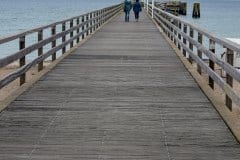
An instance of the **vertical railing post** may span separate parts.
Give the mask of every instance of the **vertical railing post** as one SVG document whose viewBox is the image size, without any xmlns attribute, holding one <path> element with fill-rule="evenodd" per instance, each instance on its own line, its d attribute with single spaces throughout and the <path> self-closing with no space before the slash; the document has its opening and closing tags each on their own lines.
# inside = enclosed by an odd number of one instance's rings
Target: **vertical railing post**
<svg viewBox="0 0 240 160">
<path fill-rule="evenodd" d="M 228 49 L 227 50 L 226 59 L 227 63 L 228 63 L 233 66 L 234 56 L 234 52 L 232 50 Z M 227 84 L 231 87 L 233 87 L 233 77 L 231 76 L 227 73 L 226 74 L 226 80 Z M 227 95 L 226 96 L 226 106 L 230 109 L 228 110 L 232 111 L 232 102 L 231 98 Z"/>
<path fill-rule="evenodd" d="M 94 21 L 93 20 L 94 32 L 96 29 L 96 11 L 94 11 L 94 17 L 93 15 Z"/>
<path fill-rule="evenodd" d="M 71 19 L 70 22 L 70 29 L 74 28 L 73 27 L 73 19 Z M 70 44 L 70 48 L 73 48 L 74 44 L 74 42 L 73 40 Z M 73 36 L 73 32 L 75 31 L 71 31 L 70 34 L 70 38 L 74 37 Z"/>
<path fill-rule="evenodd" d="M 106 21 L 106 17 L 105 12 L 106 14 L 106 9 L 103 9 L 103 25 Z"/>
<path fill-rule="evenodd" d="M 82 34 L 82 40 L 84 40 L 85 36 L 84 29 L 85 31 L 85 26 L 86 25 L 82 25 L 82 29 L 81 28 Z M 82 22 L 82 24 L 85 22 L 85 16 L 83 15 L 81 20 Z"/>
<path fill-rule="evenodd" d="M 77 27 L 80 23 L 79 16 L 76 21 L 76 22 Z M 79 26 L 77 29 L 77 35 L 78 35 L 80 31 Z M 76 42 L 78 44 L 80 40 L 79 35 Z"/>
<path fill-rule="evenodd" d="M 86 36 L 90 35 L 89 34 L 89 13 L 87 13 L 86 18 L 86 23 L 87 21 L 86 28 L 87 29 Z"/>
<path fill-rule="evenodd" d="M 190 27 L 190 37 L 193 38 L 194 36 L 194 32 L 193 28 Z M 189 47 L 192 52 L 193 50 L 193 45 L 189 40 Z M 190 54 L 189 55 L 189 61 L 192 65 L 193 61 L 193 60 Z"/>
<path fill-rule="evenodd" d="M 198 41 L 201 45 L 202 43 L 202 34 L 198 32 Z M 200 75 L 202 74 L 202 71 L 200 65 L 198 64 L 197 66 L 197 70 Z M 202 53 L 199 49 L 197 52 L 198 52 L 198 56 L 201 60 L 202 58 Z"/>
<path fill-rule="evenodd" d="M 97 22 L 96 20 L 97 25 L 96 26 L 98 30 L 99 27 L 99 10 L 97 10 Z"/>
<path fill-rule="evenodd" d="M 154 10 L 155 4 L 154 0 L 152 0 L 152 20 L 154 17 Z"/>
<path fill-rule="evenodd" d="M 174 38 L 173 36 L 175 46 L 177 46 L 177 39 L 176 41 L 177 33 L 177 32 L 174 28 L 173 30 L 174 34 Z M 176 25 L 177 27 L 177 21 L 175 19 L 173 23 L 175 27 Z"/>
<path fill-rule="evenodd" d="M 38 42 L 42 41 L 43 39 L 43 30 L 40 30 L 38 33 Z M 41 61 L 38 65 L 38 71 L 41 71 L 43 68 L 43 61 Z M 43 53 L 43 47 L 39 47 L 41 48 L 38 48 L 38 56 L 41 56 Z"/>
<path fill-rule="evenodd" d="M 186 35 L 187 33 L 187 25 L 185 23 L 183 26 L 183 31 Z M 185 38 L 183 38 L 183 41 L 184 45 L 187 45 L 187 42 Z M 186 57 L 186 51 L 187 50 L 183 49 L 183 56 Z"/>
<path fill-rule="evenodd" d="M 174 28 L 170 26 L 170 29 L 171 33 L 173 33 L 173 34 L 170 34 L 170 37 L 171 41 L 174 41 L 174 33 L 173 29 Z M 171 18 L 170 22 L 173 24 L 173 22 Z"/>
<path fill-rule="evenodd" d="M 182 29 L 182 25 L 180 21 L 178 21 L 178 27 L 181 31 Z M 178 38 L 181 42 L 182 38 L 181 35 L 182 34 L 178 33 Z M 178 48 L 181 52 L 181 46 L 179 42 L 178 44 Z"/>
<path fill-rule="evenodd" d="M 63 33 L 66 29 L 66 22 L 63 22 L 62 25 L 62 31 Z M 62 42 L 63 44 L 66 40 L 66 36 L 65 34 L 62 38 Z M 65 45 L 62 49 L 62 53 L 63 55 L 66 51 L 66 49 Z"/>
<path fill-rule="evenodd" d="M 102 13 L 101 18 L 101 25 L 103 25 L 104 21 L 104 10 L 102 9 L 101 15 Z"/>
<path fill-rule="evenodd" d="M 92 21 L 93 15 L 92 17 L 93 13 L 91 11 L 90 16 L 90 34 L 92 34 L 93 30 L 93 19 Z"/>
<path fill-rule="evenodd" d="M 25 36 L 21 37 L 20 36 L 19 43 L 19 50 L 21 50 L 25 48 Z M 23 73 L 20 77 L 20 86 L 23 85 L 26 81 L 26 73 Z M 24 55 L 21 59 L 20 57 L 19 66 L 21 67 L 25 65 L 26 63 L 26 58 Z"/>
<path fill-rule="evenodd" d="M 101 10 L 99 10 L 98 13 L 98 29 L 101 25 Z"/>
<path fill-rule="evenodd" d="M 209 50 L 213 53 L 215 53 L 215 42 L 213 40 L 209 39 Z M 209 66 L 214 72 L 215 68 L 215 65 L 213 61 L 209 59 Z M 214 81 L 209 75 L 209 85 L 213 90 L 214 88 Z"/>
<path fill-rule="evenodd" d="M 149 0 L 147 0 L 147 7 L 146 5 L 147 9 L 147 15 L 149 11 L 149 9 L 148 4 L 149 6 Z"/>
<path fill-rule="evenodd" d="M 169 31 L 167 31 L 168 37 L 170 39 L 171 39 L 171 35 Z M 165 23 L 168 29 L 171 31 L 171 29 L 169 25 Z M 167 16 L 165 18 L 167 21 Z M 171 23 L 170 20 L 169 22 Z"/>
<path fill-rule="evenodd" d="M 102 24 L 102 20 L 101 22 L 102 18 L 102 10 L 100 10 L 99 13 L 99 26 L 103 25 Z"/>
<path fill-rule="evenodd" d="M 51 29 L 51 33 L 53 37 L 56 33 L 56 26 L 53 26 Z M 56 59 L 56 53 L 57 52 L 53 53 L 52 57 L 52 61 L 55 61 Z M 52 48 L 56 47 L 56 40 L 53 40 L 52 43 Z"/>
</svg>

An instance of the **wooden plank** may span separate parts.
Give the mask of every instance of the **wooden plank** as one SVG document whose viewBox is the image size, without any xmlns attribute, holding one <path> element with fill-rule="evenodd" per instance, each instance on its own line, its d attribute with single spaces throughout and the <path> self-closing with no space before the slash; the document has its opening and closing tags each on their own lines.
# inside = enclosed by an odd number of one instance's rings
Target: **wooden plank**
<svg viewBox="0 0 240 160">
<path fill-rule="evenodd" d="M 201 91 L 197 85 L 158 30 L 145 13 L 141 13 L 139 23 L 131 22 L 126 24 L 123 20 L 123 14 L 104 27 L 92 38 L 74 53 L 70 55 L 32 87 L 18 98 L 6 109 L 0 115 L 0 124 L 1 128 L 0 137 L 0 160 L 10 159 L 43 159 L 47 160 L 58 159 L 130 159 L 154 160 L 161 159 L 165 160 L 176 159 L 192 160 L 200 157 L 204 160 L 214 159 L 238 160 L 240 153 L 240 147 L 205 95 Z"/>
</svg>

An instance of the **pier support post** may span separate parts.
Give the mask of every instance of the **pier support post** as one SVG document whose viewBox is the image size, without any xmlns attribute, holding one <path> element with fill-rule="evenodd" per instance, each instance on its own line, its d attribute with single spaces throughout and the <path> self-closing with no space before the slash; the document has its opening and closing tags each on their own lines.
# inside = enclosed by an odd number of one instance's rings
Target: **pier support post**
<svg viewBox="0 0 240 160">
<path fill-rule="evenodd" d="M 187 25 L 185 23 L 183 26 L 183 31 L 186 35 L 187 33 Z M 186 57 L 186 51 L 187 50 L 183 49 L 183 56 Z M 184 39 L 183 37 L 183 42 L 186 46 L 187 42 L 185 38 Z"/>
<path fill-rule="evenodd" d="M 174 31 L 174 35 L 173 39 L 174 37 L 174 43 L 176 47 L 177 45 L 177 37 L 176 39 L 177 35 L 177 32 L 174 28 L 173 33 Z M 177 22 L 178 24 L 177 20 L 174 20 L 173 24 L 177 27 L 178 27 L 178 25 Z"/>
<path fill-rule="evenodd" d="M 202 43 L 202 37 L 203 37 L 201 33 L 198 32 L 198 41 L 201 45 Z M 202 71 L 200 65 L 198 64 L 197 66 L 197 70 L 200 75 L 202 74 Z M 202 53 L 199 49 L 197 52 L 198 52 L 198 57 L 202 59 Z"/>
<path fill-rule="evenodd" d="M 148 4 L 149 6 L 149 0 L 147 0 L 147 7 L 146 5 L 147 9 L 147 15 L 149 11 L 149 9 Z"/>
<path fill-rule="evenodd" d="M 43 30 L 40 30 L 38 33 L 38 42 L 42 41 L 43 39 Z M 38 71 L 40 72 L 43 68 L 43 61 L 41 61 L 38 65 Z M 38 48 L 38 56 L 41 56 L 43 53 L 43 47 L 39 47 L 41 48 Z"/>
<path fill-rule="evenodd" d="M 182 29 L 182 25 L 180 21 L 178 21 L 177 25 L 178 23 L 178 27 L 181 31 Z M 181 42 L 182 38 L 181 35 L 182 34 L 178 33 L 178 38 Z M 181 46 L 178 42 L 178 48 L 181 52 Z"/>
<path fill-rule="evenodd" d="M 200 3 L 195 3 L 193 4 L 193 8 L 192 17 L 195 18 L 200 18 Z"/>
<path fill-rule="evenodd" d="M 53 26 L 51 29 L 52 36 L 54 36 L 56 33 L 56 26 Z M 56 53 L 57 52 L 53 53 L 52 57 L 52 61 L 55 61 L 56 59 Z M 52 48 L 56 47 L 56 40 L 53 40 L 52 43 Z"/>
<path fill-rule="evenodd" d="M 70 22 L 70 29 L 73 28 L 73 18 Z M 73 40 L 70 44 L 70 48 L 73 48 L 74 44 L 74 42 Z M 70 38 L 74 37 L 73 36 L 73 31 L 71 31 L 70 34 Z"/>
<path fill-rule="evenodd" d="M 64 21 L 62 24 L 62 31 L 63 33 L 66 29 L 66 23 Z M 62 42 L 63 44 L 66 40 L 66 38 L 65 34 L 62 38 Z M 63 47 L 62 49 L 62 53 L 63 55 L 66 51 L 66 47 Z"/>
<path fill-rule="evenodd" d="M 154 10 L 155 4 L 154 0 L 152 0 L 152 19 L 154 19 Z"/>
<path fill-rule="evenodd" d="M 228 49 L 227 50 L 226 58 L 227 62 L 228 63 L 233 66 L 234 56 L 234 52 L 232 50 Z M 233 87 L 233 77 L 231 76 L 227 73 L 226 76 L 226 80 L 227 84 L 231 87 Z M 226 106 L 230 109 L 228 110 L 232 111 L 232 102 L 231 98 L 227 95 L 226 96 Z"/>
<path fill-rule="evenodd" d="M 86 36 L 90 35 L 89 34 L 89 21 L 88 23 L 89 19 L 89 12 L 86 16 L 86 23 L 87 21 L 86 28 L 87 29 Z"/>
<path fill-rule="evenodd" d="M 95 20 L 96 16 L 96 11 L 94 11 L 94 17 L 93 15 L 94 21 L 93 23 L 94 27 L 94 32 L 96 29 L 96 18 Z"/>
<path fill-rule="evenodd" d="M 98 29 L 99 25 L 99 20 L 98 15 L 99 17 L 99 11 L 96 11 L 96 29 Z"/>
<path fill-rule="evenodd" d="M 209 50 L 214 53 L 215 53 L 215 42 L 214 41 L 210 39 L 209 42 Z M 214 72 L 215 68 L 215 65 L 213 61 L 209 59 L 209 66 Z M 214 88 L 214 81 L 209 75 L 209 85 L 213 90 Z"/>
<path fill-rule="evenodd" d="M 79 17 L 78 17 L 76 22 L 77 26 L 81 23 L 80 22 Z M 80 40 L 79 35 L 76 42 L 78 44 Z M 77 34 L 79 34 L 80 29 L 79 28 L 78 26 L 77 30 Z"/>
<path fill-rule="evenodd" d="M 21 50 L 25 48 L 25 36 L 21 37 L 20 36 L 19 43 L 19 50 Z M 26 81 L 26 73 L 23 73 L 20 77 L 20 86 L 23 85 Z M 21 67 L 25 65 L 26 63 L 26 58 L 24 55 L 21 59 L 20 57 L 19 66 Z"/>
<path fill-rule="evenodd" d="M 90 16 L 90 34 L 92 34 L 93 30 L 93 19 L 92 21 L 93 17 L 93 13 L 91 11 Z"/>
<path fill-rule="evenodd" d="M 190 27 L 190 37 L 193 38 L 194 36 L 194 31 L 192 27 Z M 190 41 L 189 43 L 189 47 L 192 52 L 193 50 L 193 45 Z M 189 61 L 192 65 L 193 61 L 193 60 L 190 54 L 189 55 Z"/>
<path fill-rule="evenodd" d="M 85 29 L 85 26 L 84 28 L 85 25 L 82 25 L 82 29 L 81 28 L 82 34 L 82 41 L 85 37 L 85 33 L 83 33 Z M 85 22 L 85 16 L 83 14 L 82 18 L 81 22 L 82 20 L 82 24 Z"/>
<path fill-rule="evenodd" d="M 98 29 L 101 25 L 101 10 L 99 10 L 98 13 Z"/>
</svg>

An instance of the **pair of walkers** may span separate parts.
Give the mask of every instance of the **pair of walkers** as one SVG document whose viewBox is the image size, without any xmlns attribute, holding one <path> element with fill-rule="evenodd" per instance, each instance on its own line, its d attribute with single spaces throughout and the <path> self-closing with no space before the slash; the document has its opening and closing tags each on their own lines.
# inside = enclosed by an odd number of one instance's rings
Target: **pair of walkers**
<svg viewBox="0 0 240 160">
<path fill-rule="evenodd" d="M 138 21 L 139 19 L 139 13 L 140 13 L 142 9 L 141 10 L 141 5 L 139 1 L 140 0 L 136 0 L 134 4 L 132 6 L 132 4 L 131 0 L 125 0 L 124 5 L 125 18 L 125 22 L 129 22 L 129 18 L 131 9 L 133 8 L 133 9 L 135 16 L 135 20 Z"/>
</svg>

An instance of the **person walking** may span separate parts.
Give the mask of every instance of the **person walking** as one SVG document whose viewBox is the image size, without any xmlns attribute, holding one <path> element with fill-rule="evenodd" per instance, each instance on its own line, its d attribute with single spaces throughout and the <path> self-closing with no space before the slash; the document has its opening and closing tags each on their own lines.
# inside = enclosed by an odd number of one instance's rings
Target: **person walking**
<svg viewBox="0 0 240 160">
<path fill-rule="evenodd" d="M 135 15 L 135 19 L 138 23 L 139 17 L 139 12 L 141 12 L 142 11 L 140 2 L 138 1 L 140 0 L 136 0 L 136 1 L 133 6 L 133 10 Z"/>
<path fill-rule="evenodd" d="M 132 8 L 132 4 L 130 0 L 125 0 L 124 5 L 125 18 L 125 22 L 129 22 L 129 20 L 130 12 Z"/>
</svg>

